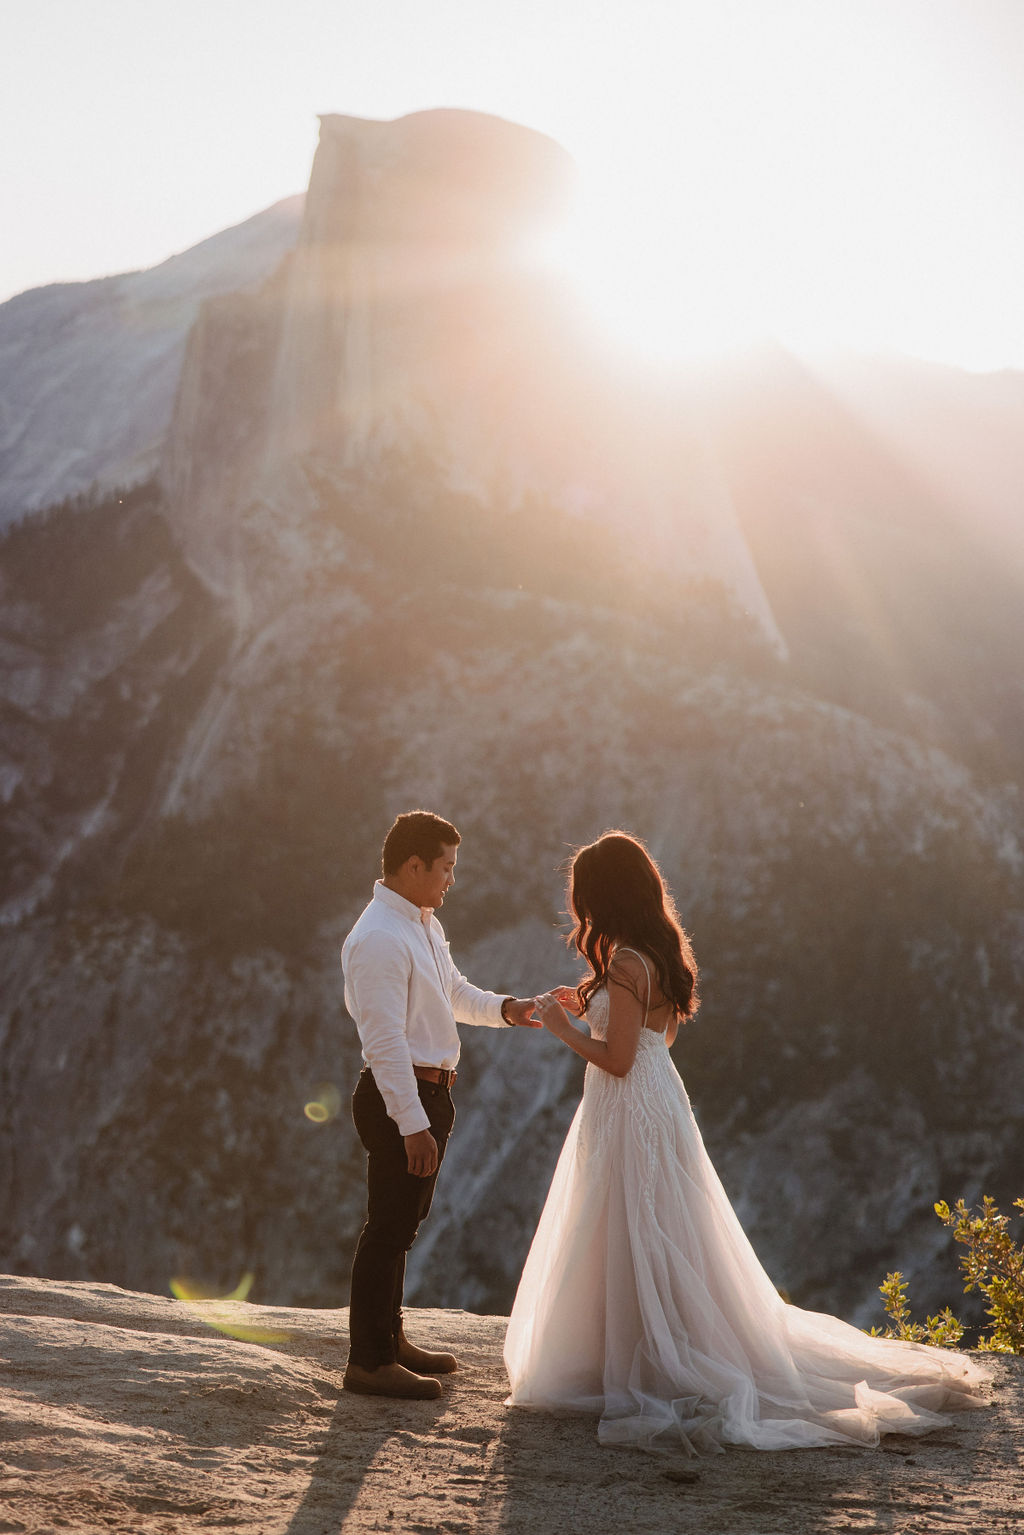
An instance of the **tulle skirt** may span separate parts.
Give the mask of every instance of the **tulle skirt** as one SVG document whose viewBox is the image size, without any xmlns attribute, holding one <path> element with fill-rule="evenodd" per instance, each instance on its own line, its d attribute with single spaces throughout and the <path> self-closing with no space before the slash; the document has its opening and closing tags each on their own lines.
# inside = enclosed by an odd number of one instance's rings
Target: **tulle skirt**
<svg viewBox="0 0 1024 1535">
<path fill-rule="evenodd" d="M 504 1349 L 513 1406 L 597 1414 L 603 1444 L 649 1446 L 678 1442 L 691 1454 L 715 1453 L 730 1443 L 768 1450 L 827 1445 L 876 1445 L 883 1433 L 922 1434 L 946 1421 L 940 1414 L 978 1405 L 988 1375 L 964 1354 L 873 1337 L 837 1319 L 785 1303 L 761 1267 L 708 1158 L 685 1091 L 662 1036 L 644 1031 L 634 1068 L 622 1080 L 588 1066 L 583 1098 L 567 1136 L 514 1303 Z"/>
</svg>

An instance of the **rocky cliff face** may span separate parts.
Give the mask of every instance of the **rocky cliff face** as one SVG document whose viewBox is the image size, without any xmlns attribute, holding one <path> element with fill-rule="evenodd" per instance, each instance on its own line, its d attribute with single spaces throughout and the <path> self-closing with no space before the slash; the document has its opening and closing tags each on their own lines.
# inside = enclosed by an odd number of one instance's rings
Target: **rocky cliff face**
<svg viewBox="0 0 1024 1535">
<path fill-rule="evenodd" d="M 121 1276 L 158 1291 L 176 1271 L 225 1285 L 251 1266 L 264 1294 L 338 1303 L 362 1204 L 360 1157 L 343 1105 L 358 1067 L 358 1045 L 342 1011 L 336 948 L 372 882 L 381 827 L 401 804 L 442 803 L 466 834 L 459 891 L 445 922 L 464 970 L 499 989 L 530 990 L 571 974 L 559 942 L 560 860 L 568 846 L 618 822 L 646 834 L 678 893 L 705 968 L 705 1008 L 675 1048 L 712 1147 L 774 1277 L 796 1297 L 856 1312 L 888 1266 L 932 1263 L 932 1198 L 1012 1187 L 1019 1156 L 1020 847 L 1018 806 L 950 757 L 795 687 L 714 603 L 652 621 L 599 602 L 558 602 L 526 581 L 484 589 L 443 576 L 378 507 L 335 508 L 351 553 L 344 582 L 333 568 L 239 660 L 212 605 L 168 552 L 142 557 L 144 527 L 119 508 L 83 515 L 100 559 L 92 592 L 103 629 L 64 635 L 81 691 L 69 725 L 37 704 L 30 738 L 40 770 L 12 790 L 7 820 L 34 854 L 7 871 L 33 898 L 13 907 L 4 955 L 5 1265 L 35 1272 Z M 458 1126 L 434 1214 L 414 1257 L 412 1293 L 485 1309 L 506 1307 L 580 1082 L 576 1062 L 547 1038 L 466 1030 Z M 152 592 L 155 568 L 177 600 L 160 633 L 133 636 L 111 675 L 85 664 Z M 102 795 L 105 809 L 66 858 L 67 826 Z M 46 608 L 20 610 L 38 634 L 69 594 L 50 588 Z M 342 1112 L 315 1124 L 303 1106 L 338 1093 Z M 96 781 L 79 785 L 74 762 L 95 761 Z"/>
<path fill-rule="evenodd" d="M 458 431 L 470 398 L 459 374 L 428 432 L 410 414 L 429 369 L 395 342 L 373 422 L 351 415 L 372 346 L 351 374 L 341 341 L 356 309 L 351 288 L 321 285 L 320 232 L 394 226 L 404 206 L 399 169 L 412 156 L 408 218 L 419 242 L 441 175 L 436 158 L 474 140 L 473 114 L 402 126 L 326 121 L 323 179 L 295 255 L 259 293 L 213 299 L 191 333 L 163 485 L 26 520 L 0 544 L 0 712 L 6 841 L 0 1102 L 6 1178 L 0 1266 L 163 1289 L 175 1272 L 227 1288 L 252 1268 L 261 1300 L 339 1304 L 362 1207 L 361 1157 L 344 1108 L 360 1052 L 342 1003 L 336 950 L 370 891 L 383 831 L 397 809 L 433 804 L 461 825 L 460 886 L 444 919 L 461 967 L 481 984 L 527 992 L 571 975 L 561 943 L 561 861 L 570 847 L 617 823 L 645 835 L 675 890 L 704 968 L 704 1008 L 674 1048 L 713 1153 L 772 1277 L 796 1299 L 863 1319 L 887 1266 L 911 1271 L 919 1303 L 937 1307 L 960 1296 L 931 1200 L 1018 1193 L 1023 1112 L 1019 1011 L 1024 935 L 1019 713 L 1020 581 L 826 389 L 781 357 L 707 388 L 700 420 L 682 388 L 628 402 L 619 379 L 580 378 L 543 458 L 526 409 L 518 480 Z M 547 1036 L 465 1029 L 457 1133 L 409 1275 L 414 1299 L 493 1310 L 507 1307 L 579 1085 L 579 1064 Z M 484 133 L 480 159 L 457 163 L 443 227 L 488 255 L 476 313 L 502 314 L 504 227 L 562 165 L 556 151 L 500 127 Z M 569 496 L 560 453 L 603 492 L 603 467 L 637 465 L 642 440 L 667 449 L 652 476 L 672 491 L 685 534 L 658 563 L 611 504 Z M 501 152 L 533 188 L 477 220 L 454 210 Z M 566 332 L 527 283 L 540 398 Z M 303 377 L 299 291 L 316 294 L 329 344 Z M 593 404 L 607 443 L 592 465 L 569 430 Z M 765 620 L 751 619 L 743 569 L 755 569 Z M 508 396 L 478 375 L 482 415 Z M 525 352 L 505 378 L 530 393 Z M 642 476 L 630 506 L 656 506 Z M 411 303 L 406 320 L 441 344 Z M 384 182 L 379 209 L 356 216 Z"/>
<path fill-rule="evenodd" d="M 104 490 L 144 481 L 154 473 L 167 437 L 187 336 L 205 299 L 262 284 L 295 242 L 303 200 L 296 196 L 150 270 L 73 284 L 58 284 L 26 292 L 0 305 L 0 527 L 22 514 L 98 487 Z"/>
</svg>

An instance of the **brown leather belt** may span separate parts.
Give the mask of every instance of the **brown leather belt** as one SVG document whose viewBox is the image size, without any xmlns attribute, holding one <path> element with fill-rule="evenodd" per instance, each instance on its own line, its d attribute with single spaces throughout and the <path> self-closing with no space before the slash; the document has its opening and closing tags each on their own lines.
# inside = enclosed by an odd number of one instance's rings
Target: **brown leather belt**
<svg viewBox="0 0 1024 1535">
<path fill-rule="evenodd" d="M 456 1070 L 418 1065 L 414 1065 L 413 1070 L 416 1078 L 450 1089 L 455 1083 L 457 1076 Z"/>
</svg>

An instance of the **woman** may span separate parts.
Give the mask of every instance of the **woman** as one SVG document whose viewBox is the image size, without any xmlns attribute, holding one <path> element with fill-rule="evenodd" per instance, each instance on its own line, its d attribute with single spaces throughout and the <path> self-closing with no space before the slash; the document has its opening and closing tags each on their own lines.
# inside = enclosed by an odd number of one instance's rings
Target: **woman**
<svg viewBox="0 0 1024 1535">
<path fill-rule="evenodd" d="M 883 1432 L 922 1433 L 943 1423 L 937 1412 L 974 1405 L 987 1377 L 969 1358 L 945 1350 L 871 1337 L 840 1320 L 785 1304 L 758 1262 L 705 1151 L 682 1081 L 667 1051 L 679 1025 L 697 1011 L 696 964 L 659 872 L 640 842 L 615 831 L 577 852 L 569 875 L 575 944 L 591 969 L 574 994 L 567 987 L 538 999 L 543 1025 L 588 1062 L 583 1097 L 562 1151 L 515 1299 L 505 1347 L 512 1405 L 598 1413 L 600 1441 L 648 1446 L 657 1436 L 678 1439 L 690 1453 L 712 1453 L 731 1443 L 771 1449 L 876 1443 Z M 563 1004 L 574 998 L 590 1029 L 589 1036 L 575 1027 Z"/>
</svg>

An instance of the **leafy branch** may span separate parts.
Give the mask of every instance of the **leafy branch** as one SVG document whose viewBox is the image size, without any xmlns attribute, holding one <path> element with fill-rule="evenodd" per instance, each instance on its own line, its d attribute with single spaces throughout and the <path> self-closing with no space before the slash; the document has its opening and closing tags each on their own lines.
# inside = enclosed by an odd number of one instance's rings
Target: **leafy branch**
<svg viewBox="0 0 1024 1535">
<path fill-rule="evenodd" d="M 877 1328 L 871 1328 L 871 1335 L 929 1344 L 938 1347 L 955 1347 L 963 1336 L 965 1329 L 964 1324 L 954 1316 L 948 1307 L 938 1314 L 927 1318 L 924 1324 L 913 1322 L 906 1296 L 907 1283 L 899 1270 L 888 1274 L 879 1288 L 891 1325 L 880 1332 Z"/>
<path fill-rule="evenodd" d="M 1001 1213 L 992 1197 L 984 1196 L 980 1214 L 972 1213 L 961 1198 L 952 1209 L 943 1200 L 935 1205 L 936 1214 L 953 1233 L 954 1239 L 966 1248 L 960 1259 L 965 1278 L 965 1293 L 977 1289 L 986 1299 L 992 1330 L 979 1340 L 978 1347 L 989 1352 L 1024 1353 L 1024 1248 L 1014 1242 L 1009 1230 L 1010 1217 Z M 1014 1207 L 1024 1215 L 1024 1197 L 1014 1200 Z"/>
<path fill-rule="evenodd" d="M 992 1329 L 980 1338 L 976 1347 L 984 1351 L 1004 1353 L 1024 1353 L 1024 1247 L 1016 1245 L 1009 1231 L 1010 1217 L 1001 1213 L 991 1196 L 984 1196 L 980 1212 L 972 1213 L 962 1198 L 952 1208 L 943 1200 L 934 1205 L 935 1212 L 966 1251 L 959 1257 L 965 1278 L 964 1291 L 978 1290 L 986 1299 Z M 871 1335 L 955 1348 L 966 1328 L 947 1308 L 922 1323 L 913 1322 L 906 1294 L 907 1285 L 900 1271 L 889 1273 L 879 1289 L 891 1324 L 882 1331 L 872 1327 Z M 1024 1215 L 1024 1197 L 1014 1200 L 1015 1207 Z"/>
</svg>

